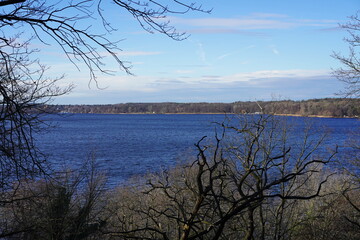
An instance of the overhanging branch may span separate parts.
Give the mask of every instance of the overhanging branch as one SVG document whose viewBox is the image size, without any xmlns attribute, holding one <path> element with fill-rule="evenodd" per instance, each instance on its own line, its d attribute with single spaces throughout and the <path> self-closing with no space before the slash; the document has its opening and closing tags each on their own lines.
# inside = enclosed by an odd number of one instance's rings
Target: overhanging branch
<svg viewBox="0 0 360 240">
<path fill-rule="evenodd" d="M 25 0 L 7 0 L 5 1 L 1 1 L 0 3 L 0 7 L 3 6 L 4 6 L 20 3 L 27 1 Z"/>
</svg>

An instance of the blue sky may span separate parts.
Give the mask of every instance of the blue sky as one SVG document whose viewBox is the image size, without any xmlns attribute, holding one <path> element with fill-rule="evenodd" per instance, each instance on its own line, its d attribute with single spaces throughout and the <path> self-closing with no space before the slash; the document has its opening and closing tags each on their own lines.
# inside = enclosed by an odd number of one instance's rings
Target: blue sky
<svg viewBox="0 0 360 240">
<path fill-rule="evenodd" d="M 330 56 L 333 51 L 347 53 L 348 47 L 342 39 L 348 35 L 337 24 L 346 22 L 348 16 L 353 15 L 360 9 L 360 1 L 356 0 L 306 0 L 300 1 L 278 0 L 256 0 L 252 1 L 230 0 L 225 1 L 211 0 L 198 0 L 203 7 L 213 9 L 211 14 L 194 12 L 183 15 L 175 15 L 167 17 L 177 29 L 189 33 L 191 37 L 182 41 L 174 41 L 161 34 L 148 34 L 125 12 L 119 13 L 112 9 L 108 13 L 115 20 L 111 23 L 119 30 L 108 37 L 113 40 L 122 40 L 118 45 L 122 51 L 118 53 L 122 60 L 131 62 L 134 76 L 125 75 L 109 58 L 106 68 L 116 71 L 111 75 L 98 75 L 99 90 L 94 83 L 89 83 L 89 76 L 86 68 L 80 65 L 80 71 L 67 60 L 56 46 L 47 46 L 42 49 L 41 61 L 52 67 L 47 74 L 58 75 L 62 73 L 67 74 L 61 84 L 73 83 L 76 87 L 71 94 L 56 99 L 54 103 L 67 104 L 95 104 L 137 102 L 222 102 L 282 99 L 300 100 L 305 99 L 331 97 L 343 87 L 331 74 L 331 69 L 339 68 L 339 63 Z"/>
</svg>

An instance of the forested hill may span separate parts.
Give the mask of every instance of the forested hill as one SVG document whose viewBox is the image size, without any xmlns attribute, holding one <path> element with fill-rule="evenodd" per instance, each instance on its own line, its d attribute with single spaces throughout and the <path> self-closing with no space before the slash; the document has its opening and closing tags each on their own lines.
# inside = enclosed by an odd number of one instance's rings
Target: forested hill
<svg viewBox="0 0 360 240">
<path fill-rule="evenodd" d="M 110 114 L 133 114 L 137 113 L 142 114 L 155 114 L 178 113 L 244 113 L 252 113 L 279 114 L 307 116 L 349 117 L 360 117 L 360 99 L 326 98 L 328 99 L 315 99 L 299 101 L 284 100 L 280 101 L 235 102 L 231 103 L 175 103 L 171 102 L 157 103 L 129 103 L 119 104 L 97 105 L 50 105 L 46 106 L 49 111 L 62 113 L 66 112 L 71 113 L 87 113 Z"/>
</svg>

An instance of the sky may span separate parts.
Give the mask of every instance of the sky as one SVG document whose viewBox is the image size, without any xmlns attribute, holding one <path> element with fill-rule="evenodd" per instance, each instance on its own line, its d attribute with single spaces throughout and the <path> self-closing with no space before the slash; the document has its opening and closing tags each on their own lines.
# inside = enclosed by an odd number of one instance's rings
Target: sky
<svg viewBox="0 0 360 240">
<path fill-rule="evenodd" d="M 122 40 L 118 43 L 120 59 L 131 63 L 133 75 L 128 75 L 109 59 L 105 68 L 115 71 L 110 75 L 98 75 L 98 85 L 90 81 L 87 69 L 80 64 L 80 70 L 66 59 L 55 45 L 45 46 L 41 52 L 41 61 L 51 67 L 47 74 L 57 75 L 66 73 L 61 85 L 71 83 L 76 86 L 70 94 L 55 99 L 54 104 L 110 104 L 132 102 L 229 102 L 240 101 L 281 100 L 285 99 L 298 100 L 332 97 L 344 87 L 331 73 L 333 69 L 340 67 L 340 63 L 330 56 L 334 52 L 348 53 L 348 46 L 342 39 L 348 35 L 338 24 L 347 22 L 349 16 L 354 15 L 360 8 L 360 0 L 304 0 L 300 1 L 278 0 L 255 0 L 251 1 L 237 0 L 197 0 L 206 9 L 212 9 L 211 13 L 188 12 L 188 14 L 167 16 L 171 23 L 180 32 L 186 32 L 190 36 L 182 41 L 175 41 L 161 34 L 150 34 L 143 30 L 129 14 L 111 9 L 106 13 L 114 20 L 111 24 L 119 30 L 108 36 L 113 41 Z"/>
</svg>

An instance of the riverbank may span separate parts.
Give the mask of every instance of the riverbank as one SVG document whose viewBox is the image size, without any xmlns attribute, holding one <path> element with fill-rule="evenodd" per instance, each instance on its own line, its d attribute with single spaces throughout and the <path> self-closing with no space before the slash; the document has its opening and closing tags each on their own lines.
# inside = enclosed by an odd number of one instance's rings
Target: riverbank
<svg viewBox="0 0 360 240">
<path fill-rule="evenodd" d="M 90 114 L 111 115 L 259 115 L 259 113 L 217 113 L 219 112 L 213 113 L 91 113 L 93 112 L 86 113 L 66 112 L 61 112 L 58 114 Z M 355 116 L 351 117 L 345 116 L 340 117 L 336 116 L 315 115 L 310 115 L 290 114 L 276 114 L 276 113 L 272 115 L 278 116 L 297 117 L 318 118 L 329 118 L 350 119 L 356 119 L 360 118 L 359 116 Z"/>
<path fill-rule="evenodd" d="M 289 116 L 325 117 L 334 117 L 338 118 L 351 117 L 351 118 L 360 116 L 360 99 L 327 98 L 329 99 L 317 99 L 298 101 L 287 100 L 281 101 L 268 101 L 221 103 L 176 103 L 172 102 L 154 103 L 126 103 L 116 104 L 94 105 L 46 105 L 45 110 L 49 112 L 60 113 L 83 113 L 106 114 L 226 114 L 257 114 L 262 113 Z"/>
</svg>

